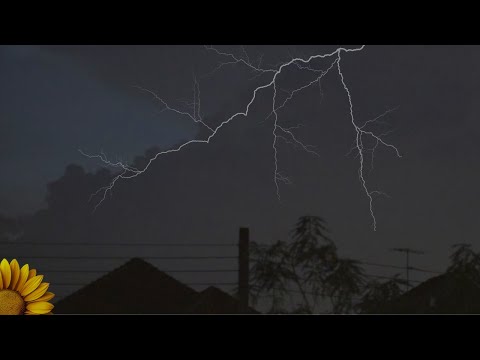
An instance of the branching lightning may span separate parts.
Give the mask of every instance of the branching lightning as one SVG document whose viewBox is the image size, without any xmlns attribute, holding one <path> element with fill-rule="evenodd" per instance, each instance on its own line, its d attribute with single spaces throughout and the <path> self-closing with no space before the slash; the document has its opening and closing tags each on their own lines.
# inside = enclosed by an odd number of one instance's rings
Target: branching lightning
<svg viewBox="0 0 480 360">
<path fill-rule="evenodd" d="M 391 109 L 371 120 L 366 121 L 362 126 L 358 124 L 354 115 L 354 108 L 350 91 L 341 68 L 342 55 L 363 51 L 364 46 L 349 49 L 341 47 L 330 53 L 313 55 L 308 57 L 293 57 L 288 61 L 269 67 L 262 67 L 263 57 L 259 58 L 256 66 L 252 63 L 245 48 L 241 46 L 242 56 L 238 57 L 231 53 L 227 53 L 210 46 L 205 46 L 206 50 L 214 53 L 224 60 L 210 72 L 201 77 L 202 79 L 210 76 L 227 66 L 242 65 L 254 73 L 253 78 L 266 78 L 263 83 L 254 89 L 250 99 L 244 109 L 235 113 L 216 126 L 212 126 L 206 123 L 201 114 L 200 83 L 194 76 L 193 93 L 193 102 L 190 103 L 191 111 L 183 111 L 171 106 L 163 99 L 152 91 L 138 86 L 136 88 L 150 95 L 163 106 L 162 111 L 170 111 L 189 118 L 194 122 L 199 124 L 208 130 L 208 136 L 202 139 L 193 139 L 183 143 L 177 147 L 159 152 L 149 159 L 143 169 L 137 169 L 121 161 L 110 162 L 103 151 L 98 155 L 91 155 L 79 150 L 86 157 L 99 160 L 106 165 L 120 170 L 107 185 L 97 190 L 89 199 L 100 195 L 100 200 L 95 206 L 95 211 L 112 190 L 118 181 L 131 179 L 143 174 L 158 157 L 179 151 L 192 144 L 207 144 L 219 133 L 222 128 L 238 117 L 248 117 L 252 105 L 262 93 L 269 89 L 273 92 L 271 98 L 271 111 L 264 121 L 273 118 L 272 140 L 273 166 L 273 181 L 278 199 L 280 200 L 280 183 L 291 184 L 291 180 L 279 171 L 278 147 L 280 141 L 300 148 L 306 152 L 315 156 L 320 156 L 311 145 L 304 144 L 294 132 L 303 125 L 287 127 L 280 124 L 279 112 L 296 96 L 306 89 L 316 84 L 320 87 L 321 95 L 321 79 L 333 70 L 337 70 L 349 104 L 349 117 L 356 134 L 354 144 L 350 152 L 356 151 L 360 163 L 358 174 L 361 186 L 367 197 L 374 231 L 377 225 L 373 207 L 374 195 L 387 195 L 381 191 L 369 189 L 365 178 L 365 154 L 371 151 L 371 169 L 373 169 L 373 154 L 378 146 L 383 146 L 394 151 L 397 157 L 402 157 L 397 148 L 393 145 L 384 141 L 382 137 L 388 133 L 377 135 L 368 128 L 382 117 L 396 109 Z M 314 75 L 313 80 L 308 81 L 292 90 L 286 90 L 279 87 L 279 77 L 290 68 L 295 68 L 299 71 L 304 71 Z M 330 60 L 329 65 L 326 69 L 317 68 L 313 61 L 321 59 Z M 364 142 L 368 137 L 376 143 L 372 149 L 365 149 Z M 282 101 L 278 100 L 280 91 L 288 95 Z"/>
</svg>

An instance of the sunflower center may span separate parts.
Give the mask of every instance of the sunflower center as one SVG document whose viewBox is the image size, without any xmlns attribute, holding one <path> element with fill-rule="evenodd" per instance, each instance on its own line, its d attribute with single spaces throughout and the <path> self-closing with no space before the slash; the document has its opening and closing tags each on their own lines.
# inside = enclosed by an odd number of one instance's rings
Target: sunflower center
<svg viewBox="0 0 480 360">
<path fill-rule="evenodd" d="M 16 291 L 8 290 L 0 290 L 0 315 L 19 315 L 24 313 L 25 309 L 25 304 L 22 297 Z"/>
</svg>

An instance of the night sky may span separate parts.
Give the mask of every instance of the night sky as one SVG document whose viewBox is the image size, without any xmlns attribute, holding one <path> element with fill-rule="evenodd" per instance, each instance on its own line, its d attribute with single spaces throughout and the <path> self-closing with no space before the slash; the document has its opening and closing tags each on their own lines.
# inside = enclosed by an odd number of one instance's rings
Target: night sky
<svg viewBox="0 0 480 360">
<path fill-rule="evenodd" d="M 362 52 L 342 54 L 342 70 L 351 94 L 356 118 L 360 124 L 396 107 L 375 130 L 394 130 L 384 138 L 399 149 L 402 159 L 387 147 L 377 147 L 372 172 L 368 156 L 366 176 L 369 187 L 385 191 L 390 198 L 377 198 L 373 201 L 378 231 L 373 231 L 367 198 L 358 179 L 359 159 L 348 153 L 355 139 L 355 131 L 350 122 L 348 101 L 337 70 L 333 69 L 322 79 L 321 86 L 313 86 L 296 97 L 279 114 L 279 121 L 286 126 L 305 125 L 296 132 L 301 140 L 316 147 L 319 158 L 284 143 L 279 144 L 279 170 L 293 181 L 291 185 L 280 184 L 280 202 L 273 181 L 272 117 L 265 121 L 271 109 L 271 90 L 259 93 L 248 117 L 240 116 L 223 128 L 209 144 L 197 144 L 160 158 L 141 177 L 120 183 L 93 214 L 91 210 L 68 230 L 50 230 L 26 238 L 32 241 L 93 242 L 139 242 L 234 243 L 240 226 L 250 226 L 252 240 L 262 243 L 284 238 L 299 216 L 310 214 L 325 218 L 342 255 L 361 260 L 403 265 L 403 256 L 388 250 L 394 247 L 410 247 L 427 252 L 411 261 L 418 267 L 443 271 L 447 265 L 451 244 L 470 242 L 477 248 L 480 174 L 478 163 L 480 127 L 478 104 L 480 93 L 480 47 L 476 46 L 366 46 Z M 46 207 L 47 184 L 62 178 L 68 164 L 79 164 L 89 173 L 101 169 L 101 162 L 81 156 L 78 149 L 94 155 L 104 150 L 111 160 L 132 161 L 152 147 L 165 149 L 206 134 L 192 119 L 162 109 L 162 104 L 135 86 L 140 86 L 153 91 L 173 105 L 181 107 L 184 101 L 192 101 L 194 74 L 200 82 L 202 112 L 207 123 L 216 125 L 238 111 L 243 111 L 254 89 L 265 81 L 241 65 L 225 66 L 209 77 L 203 77 L 225 59 L 201 46 L 0 46 L 0 214 L 7 216 L 32 214 Z M 245 46 L 250 59 L 272 65 L 295 57 L 334 51 L 338 46 Z M 64 202 L 91 205 L 88 194 L 69 189 Z M 1 251 L 18 258 L 36 253 L 36 248 L 4 246 Z M 300 78 L 292 71 L 281 80 L 286 89 L 297 86 Z M 41 253 L 71 254 L 71 247 L 43 248 Z M 217 48 L 243 56 L 240 46 L 220 46 Z M 125 249 L 109 248 L 101 254 L 126 254 Z M 370 273 L 392 275 L 389 269 L 368 269 Z M 141 256 L 150 250 L 140 247 L 131 252 Z M 102 263 L 103 270 L 119 264 Z M 422 280 L 428 275 L 414 274 L 414 278 Z M 220 266 L 212 263 L 201 266 Z"/>
</svg>

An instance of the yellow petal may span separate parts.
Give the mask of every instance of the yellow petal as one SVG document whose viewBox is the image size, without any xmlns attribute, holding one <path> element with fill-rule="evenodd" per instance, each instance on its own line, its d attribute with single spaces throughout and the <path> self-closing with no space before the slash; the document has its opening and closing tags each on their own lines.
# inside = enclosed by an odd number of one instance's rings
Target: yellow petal
<svg viewBox="0 0 480 360">
<path fill-rule="evenodd" d="M 28 280 L 36 276 L 36 269 L 31 269 L 29 272 L 28 279 L 26 280 Z"/>
<path fill-rule="evenodd" d="M 20 293 L 22 297 L 24 297 L 29 294 L 31 293 L 38 288 L 41 283 L 43 279 L 43 275 L 39 275 L 37 276 L 36 276 L 27 281 L 24 287 Z"/>
<path fill-rule="evenodd" d="M 50 303 L 46 302 L 32 302 L 34 303 L 27 304 L 27 310 L 37 314 L 46 314 L 50 312 L 54 307 L 55 306 Z"/>
<path fill-rule="evenodd" d="M 44 295 L 34 301 L 37 301 L 35 302 L 48 301 L 50 300 L 56 295 L 50 292 L 46 292 Z"/>
<path fill-rule="evenodd" d="M 11 280 L 10 287 L 11 289 L 15 289 L 15 287 L 19 279 L 20 275 L 20 269 L 18 261 L 15 259 L 13 259 L 10 264 L 11 272 Z"/>
<path fill-rule="evenodd" d="M 11 270 L 10 265 L 6 259 L 3 259 L 0 264 L 0 270 L 2 274 L 3 286 L 4 289 L 7 289 L 9 287 L 11 279 Z"/>
<path fill-rule="evenodd" d="M 24 315 L 40 315 L 42 314 L 38 314 L 27 310 L 27 311 L 24 312 Z"/>
<path fill-rule="evenodd" d="M 29 266 L 30 265 L 26 264 L 20 269 L 20 276 L 14 290 L 16 290 L 19 292 L 21 292 L 28 278 L 29 272 Z"/>
<path fill-rule="evenodd" d="M 1 268 L 0 270 L 0 290 L 4 289 L 3 288 L 3 282 Z"/>
<path fill-rule="evenodd" d="M 36 300 L 45 294 L 46 290 L 47 291 L 50 284 L 48 283 L 41 283 L 36 290 L 35 290 L 24 298 L 25 299 L 23 300 L 28 302 Z"/>
</svg>

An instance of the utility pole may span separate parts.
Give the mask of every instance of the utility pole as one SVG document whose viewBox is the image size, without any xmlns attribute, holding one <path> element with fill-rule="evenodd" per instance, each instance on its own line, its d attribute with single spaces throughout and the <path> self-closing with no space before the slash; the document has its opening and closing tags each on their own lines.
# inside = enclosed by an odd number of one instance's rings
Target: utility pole
<svg viewBox="0 0 480 360">
<path fill-rule="evenodd" d="M 409 248 L 394 248 L 390 250 L 393 251 L 398 252 L 402 252 L 406 254 L 406 266 L 405 268 L 406 272 L 407 292 L 410 288 L 410 279 L 409 274 L 411 269 L 414 269 L 410 267 L 410 254 L 424 254 L 424 252 L 416 250 Z"/>
<path fill-rule="evenodd" d="M 244 314 L 248 312 L 249 304 L 249 228 L 244 227 L 239 229 L 239 254 L 238 261 L 239 259 L 238 284 L 238 288 L 239 312 Z"/>
</svg>

